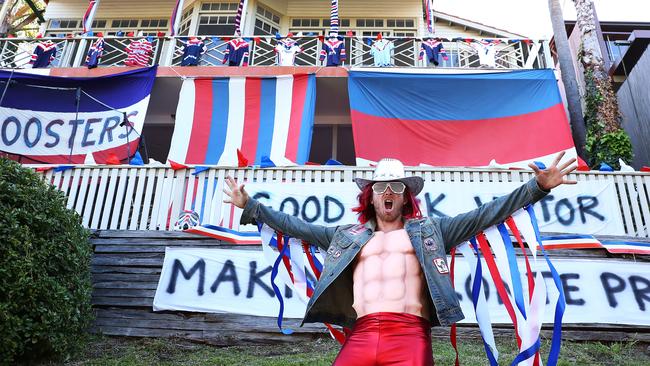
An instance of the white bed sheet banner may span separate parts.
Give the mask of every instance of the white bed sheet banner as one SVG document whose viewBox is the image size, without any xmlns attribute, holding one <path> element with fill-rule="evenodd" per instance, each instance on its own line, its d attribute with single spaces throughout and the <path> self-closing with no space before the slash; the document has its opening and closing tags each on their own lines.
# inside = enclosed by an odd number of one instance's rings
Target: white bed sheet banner
<svg viewBox="0 0 650 366">
<path fill-rule="evenodd" d="M 278 315 L 279 304 L 273 293 L 270 283 L 271 270 L 261 251 L 220 249 L 167 248 L 163 268 L 153 304 L 154 310 L 177 310 L 203 312 L 224 312 L 273 317 Z M 561 276 L 567 302 L 563 323 L 592 323 L 650 325 L 650 263 L 610 260 L 594 260 L 554 258 L 553 262 Z M 462 256 L 457 256 L 455 285 L 466 319 L 462 322 L 475 323 L 474 311 L 468 291 L 470 287 L 469 270 Z M 485 262 L 483 262 L 484 278 L 488 287 L 487 302 L 493 323 L 510 323 L 507 313 L 497 298 L 495 287 L 489 276 Z M 552 323 L 555 301 L 558 295 L 545 263 L 540 268 L 547 282 L 550 300 L 545 311 L 545 323 Z M 285 318 L 303 318 L 305 305 L 294 292 L 292 297 L 285 296 Z M 525 294 L 527 281 L 522 277 Z M 521 269 L 525 268 L 523 263 L 519 263 Z M 279 287 L 284 291 L 284 287 L 278 282 Z"/>
<path fill-rule="evenodd" d="M 608 181 L 582 181 L 575 185 L 558 187 L 534 206 L 541 232 L 612 235 L 625 235 L 621 212 L 614 184 Z M 298 217 L 308 222 L 326 225 L 339 225 L 357 222 L 357 215 L 350 210 L 357 205 L 357 195 L 359 191 L 355 183 L 251 183 L 246 186 L 247 191 L 265 205 Z M 523 183 L 505 182 L 484 183 L 478 182 L 438 183 L 428 182 L 418 197 L 423 214 L 435 217 L 444 215 L 453 216 L 471 210 L 492 199 L 509 193 Z"/>
</svg>

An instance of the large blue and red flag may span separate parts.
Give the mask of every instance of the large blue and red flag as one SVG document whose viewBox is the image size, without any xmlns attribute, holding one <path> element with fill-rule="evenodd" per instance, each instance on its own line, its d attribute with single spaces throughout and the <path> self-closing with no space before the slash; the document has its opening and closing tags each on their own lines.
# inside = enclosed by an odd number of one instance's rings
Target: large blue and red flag
<svg viewBox="0 0 650 366">
<path fill-rule="evenodd" d="M 144 122 L 156 73 L 156 66 L 105 76 L 88 78 L 56 77 L 0 70 L 0 86 L 10 85 L 0 99 L 0 151 L 23 163 L 34 163 L 57 164 L 67 163 L 80 164 L 90 160 L 101 164 L 118 160 L 128 162 L 127 157 L 135 154 Z"/>
<path fill-rule="evenodd" d="M 445 74 L 350 71 L 349 77 L 349 94 L 357 165 L 367 165 L 386 157 L 398 158 L 408 165 L 457 166 L 488 166 L 493 160 L 499 164 L 522 167 L 535 160 L 550 164 L 555 154 L 565 150 L 570 158 L 576 156 L 568 121 L 553 70 L 523 70 L 497 73 Z"/>
<path fill-rule="evenodd" d="M 278 166 L 303 164 L 308 160 L 312 136 L 316 95 L 315 76 L 306 74 L 271 77 L 239 77 L 185 80 L 180 93 L 176 116 L 175 127 L 168 160 L 188 164 L 203 164 L 227 166 L 239 166 L 238 149 L 250 164 L 259 165 L 269 159 Z"/>
</svg>

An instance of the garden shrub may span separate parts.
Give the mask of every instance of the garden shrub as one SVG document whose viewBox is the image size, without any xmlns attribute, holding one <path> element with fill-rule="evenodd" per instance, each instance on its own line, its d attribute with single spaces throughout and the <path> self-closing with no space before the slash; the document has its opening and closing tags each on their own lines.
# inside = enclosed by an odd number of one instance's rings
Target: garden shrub
<svg viewBox="0 0 650 366">
<path fill-rule="evenodd" d="M 90 325 L 92 314 L 90 303 L 91 290 L 90 265 L 92 251 L 89 242 L 89 232 L 83 228 L 79 215 L 73 211 L 66 209 L 66 200 L 62 193 L 43 180 L 41 175 L 5 158 L 0 158 L 0 330 L 0 364 L 8 364 L 28 362 L 44 358 L 64 358 L 72 352 L 79 343 L 82 335 Z"/>
</svg>

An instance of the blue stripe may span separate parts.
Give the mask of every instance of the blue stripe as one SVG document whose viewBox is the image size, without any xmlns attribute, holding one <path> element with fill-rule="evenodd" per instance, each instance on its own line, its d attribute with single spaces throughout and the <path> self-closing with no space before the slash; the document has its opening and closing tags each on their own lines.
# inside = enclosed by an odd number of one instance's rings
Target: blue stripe
<svg viewBox="0 0 650 366">
<path fill-rule="evenodd" d="M 606 245 L 623 245 L 636 246 L 650 248 L 650 244 L 646 243 L 634 242 L 622 241 L 608 240 L 604 240 L 606 241 L 601 241 L 601 244 Z"/>
<path fill-rule="evenodd" d="M 320 262 L 316 256 L 316 252 L 315 251 L 316 247 L 315 246 L 310 244 L 309 247 L 310 251 L 312 255 L 312 260 L 313 258 L 314 265 L 318 271 L 322 274 L 323 268 L 323 264 L 321 263 Z"/>
<path fill-rule="evenodd" d="M 553 70 L 547 69 L 543 70 L 523 70 L 495 73 L 455 74 L 416 74 L 381 72 L 367 72 L 353 71 L 349 72 L 348 88 L 351 109 L 368 115 L 405 120 L 480 120 L 484 119 L 515 116 L 545 110 L 562 102 Z"/>
<path fill-rule="evenodd" d="M 560 240 L 581 239 L 595 239 L 595 237 L 591 235 L 556 235 L 552 236 L 540 236 L 541 240 L 547 241 L 552 240 Z"/>
<path fill-rule="evenodd" d="M 521 276 L 517 264 L 516 256 L 513 247 L 513 245 L 505 225 L 502 223 L 497 225 L 498 230 L 505 245 L 508 261 L 515 300 L 516 304 L 524 318 L 527 319 L 524 299 L 522 285 L 520 280 Z"/>
<path fill-rule="evenodd" d="M 213 80 L 212 89 L 213 95 L 212 114 L 210 134 L 206 151 L 205 164 L 216 165 L 223 153 L 226 141 L 229 107 L 229 78 L 221 78 Z"/>
<path fill-rule="evenodd" d="M 11 75 L 12 85 L 7 91 L 1 107 L 33 111 L 73 113 L 76 111 L 76 90 L 46 89 L 32 86 L 34 85 L 58 88 L 79 88 L 96 99 L 115 109 L 120 109 L 135 104 L 150 95 L 155 78 L 157 67 L 144 68 L 106 76 L 85 78 L 57 77 L 13 72 L 0 70 L 0 87 L 4 88 Z M 101 105 L 82 93 L 78 112 L 86 112 L 107 111 L 112 109 Z"/>
<path fill-rule="evenodd" d="M 310 74 L 308 77 L 308 82 L 302 116 L 302 120 L 299 141 L 297 152 L 296 161 L 297 164 L 305 164 L 309 159 L 312 137 L 314 120 L 316 93 L 316 79 L 314 74 Z"/>
<path fill-rule="evenodd" d="M 561 348 L 562 320 L 566 306 L 566 300 L 561 279 L 556 269 L 551 262 L 540 239 L 539 228 L 533 207 L 530 205 L 525 208 L 529 213 L 534 230 L 542 252 L 551 272 L 554 283 L 559 293 L 559 295 L 555 309 L 553 331 L 551 346 L 547 362 L 547 366 L 553 366 L 557 365 Z"/>
<path fill-rule="evenodd" d="M 217 231 L 236 235 L 244 237 L 260 238 L 260 234 L 255 232 L 241 232 L 218 226 L 207 224 L 203 224 L 202 227 L 213 230 Z"/>
<path fill-rule="evenodd" d="M 262 156 L 270 157 L 273 137 L 275 118 L 276 89 L 277 85 L 277 78 L 264 78 L 261 82 L 260 120 L 259 132 L 258 137 L 258 142 L 254 165 L 260 165 Z"/>
<path fill-rule="evenodd" d="M 482 284 L 482 273 L 481 256 L 474 236 L 470 240 L 471 246 L 476 253 L 477 257 L 477 265 L 472 286 L 472 300 L 474 308 L 476 314 L 477 307 Z M 483 341 L 485 351 L 491 366 L 498 366 L 498 363 L 492 351 L 484 337 L 481 331 L 481 337 Z M 478 315 L 477 317 L 477 323 L 478 321 Z"/>
</svg>

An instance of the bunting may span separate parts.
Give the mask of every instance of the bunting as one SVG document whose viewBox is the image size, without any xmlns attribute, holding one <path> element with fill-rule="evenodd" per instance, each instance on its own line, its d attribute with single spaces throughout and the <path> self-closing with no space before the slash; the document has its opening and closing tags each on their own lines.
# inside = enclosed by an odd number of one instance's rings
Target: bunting
<svg viewBox="0 0 650 366">
<path fill-rule="evenodd" d="M 339 17 L 338 0 L 332 0 L 331 2 L 330 23 L 330 31 L 333 32 L 338 32 L 339 30 Z"/>
</svg>

